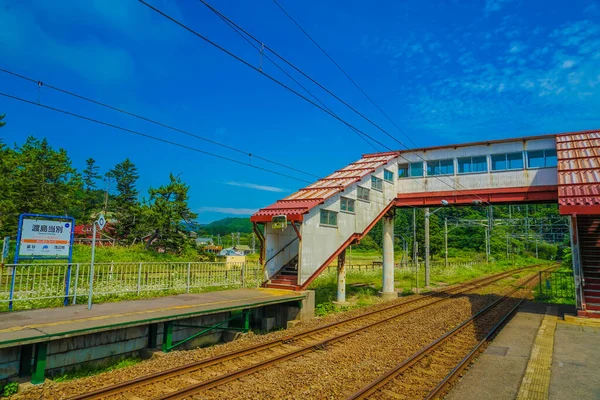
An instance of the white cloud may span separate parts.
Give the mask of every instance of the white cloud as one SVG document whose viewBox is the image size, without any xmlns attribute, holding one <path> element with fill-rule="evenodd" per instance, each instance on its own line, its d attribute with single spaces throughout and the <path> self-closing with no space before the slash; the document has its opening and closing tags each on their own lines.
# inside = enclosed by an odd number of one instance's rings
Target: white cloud
<svg viewBox="0 0 600 400">
<path fill-rule="evenodd" d="M 250 183 L 230 181 L 229 181 L 227 182 L 223 182 L 227 185 L 247 188 L 254 189 L 262 191 L 275 192 L 283 192 L 287 191 L 285 189 L 271 186 L 261 185 Z"/>
<path fill-rule="evenodd" d="M 574 60 L 564 60 L 561 66 L 562 69 L 568 69 L 572 68 L 575 64 Z"/>
<path fill-rule="evenodd" d="M 212 212 L 225 214 L 238 215 L 250 215 L 256 212 L 258 209 L 246 208 L 241 208 L 219 207 L 215 207 L 203 206 L 196 210 L 199 213 L 208 212 Z"/>
<path fill-rule="evenodd" d="M 499 11 L 501 9 L 507 4 L 513 1 L 514 0 L 486 0 L 484 10 L 484 15 L 488 15 L 493 12 Z"/>
</svg>

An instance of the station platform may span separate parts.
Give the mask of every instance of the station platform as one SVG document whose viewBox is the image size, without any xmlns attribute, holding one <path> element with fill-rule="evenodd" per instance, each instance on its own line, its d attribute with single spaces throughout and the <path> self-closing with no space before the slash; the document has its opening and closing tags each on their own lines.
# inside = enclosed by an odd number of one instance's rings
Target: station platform
<svg viewBox="0 0 600 400">
<path fill-rule="evenodd" d="M 600 382 L 597 377 L 600 369 L 600 321 L 575 317 L 576 311 L 574 306 L 535 303 L 529 302 L 524 304 L 444 399 L 451 400 L 477 400 L 481 399 L 506 400 L 542 399 L 559 400 L 578 399 L 576 400 L 600 399 Z"/>
<path fill-rule="evenodd" d="M 285 290 L 259 288 L 229 290 L 106 303 L 94 304 L 91 310 L 84 305 L 0 313 L 0 383 L 10 380 L 30 377 L 33 384 L 43 383 L 46 376 L 58 374 L 88 365 L 98 365 L 125 357 L 137 357 L 161 349 L 165 352 L 175 350 L 206 346 L 234 339 L 236 334 L 246 332 L 253 328 L 265 331 L 286 327 L 289 321 L 311 318 L 314 314 L 314 291 L 294 292 Z"/>
<path fill-rule="evenodd" d="M 0 313 L 0 348 L 33 343 L 64 338 L 72 336 L 100 332 L 115 329 L 190 318 L 203 315 L 255 308 L 267 305 L 304 300 L 306 294 L 284 290 L 260 288 L 256 289 L 240 289 L 191 294 L 186 294 L 156 298 L 94 304 L 89 311 L 86 305 L 79 305 L 63 307 Z"/>
</svg>

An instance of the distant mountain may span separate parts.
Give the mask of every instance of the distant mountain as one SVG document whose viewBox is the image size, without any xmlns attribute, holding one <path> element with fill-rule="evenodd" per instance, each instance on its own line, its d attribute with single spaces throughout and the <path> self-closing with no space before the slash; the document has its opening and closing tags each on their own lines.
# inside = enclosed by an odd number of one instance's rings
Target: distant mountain
<svg viewBox="0 0 600 400">
<path fill-rule="evenodd" d="M 226 235 L 232 233 L 238 232 L 243 233 L 252 233 L 252 224 L 249 218 L 229 217 L 220 220 L 214 221 L 210 223 L 203 226 L 202 229 L 211 235 Z"/>
</svg>

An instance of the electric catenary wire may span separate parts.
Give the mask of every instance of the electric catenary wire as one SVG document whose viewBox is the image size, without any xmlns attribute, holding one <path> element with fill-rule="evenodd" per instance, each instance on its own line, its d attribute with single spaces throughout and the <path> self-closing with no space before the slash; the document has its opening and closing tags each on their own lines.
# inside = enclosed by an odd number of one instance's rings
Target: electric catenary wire
<svg viewBox="0 0 600 400">
<path fill-rule="evenodd" d="M 291 179 L 305 183 L 313 183 L 309 181 L 266 168 L 250 164 L 224 156 L 203 150 L 190 146 L 169 140 L 154 136 L 138 131 L 100 120 L 80 114 L 29 100 L 2 92 L 0 92 L 0 96 L 2 96 L 28 104 L 36 106 L 91 122 L 140 136 L 175 146 L 193 151 L 227 161 L 259 170 Z"/>
<path fill-rule="evenodd" d="M 342 73 L 385 117 L 417 148 L 417 145 L 408 134 L 406 134 L 402 128 L 386 113 L 384 111 L 356 82 L 328 53 L 294 18 L 276 1 L 278 0 L 272 0 L 277 6 L 312 42 Z"/>
<path fill-rule="evenodd" d="M 320 104 L 322 106 L 332 113 L 334 112 L 327 106 L 315 95 L 303 85 L 288 72 L 282 67 L 274 60 L 266 54 L 263 54 L 265 58 L 271 62 L 278 69 L 294 82 Z M 230 22 L 223 16 L 219 14 L 217 14 L 222 20 L 224 22 L 235 32 L 251 46 L 256 50 L 260 52 L 261 50 L 258 46 L 251 41 L 235 26 Z M 352 131 L 368 144 L 377 152 L 379 151 L 373 143 L 369 142 L 367 138 L 361 135 L 355 128 L 349 127 Z"/>
<path fill-rule="evenodd" d="M 0 67 L 0 72 L 31 82 L 35 83 L 38 87 L 42 86 L 50 89 L 91 103 L 126 115 L 131 116 L 150 123 L 196 138 L 251 157 L 265 162 L 316 178 L 319 178 L 319 176 L 295 168 L 254 154 L 216 141 L 172 126 L 131 112 L 70 91 L 62 88 L 45 83 L 27 76 L 10 71 Z"/>
<path fill-rule="evenodd" d="M 400 141 L 380 126 L 367 117 L 331 91 L 297 67 L 264 43 L 245 30 L 240 26 L 210 5 L 204 0 L 198 0 L 223 20 L 231 27 L 237 28 L 236 32 L 241 35 L 240 31 L 249 37 L 262 47 L 261 48 L 269 51 L 288 65 L 325 91 L 337 100 L 389 137 L 408 150 L 410 150 L 407 146 Z M 454 182 L 454 186 L 439 177 L 435 177 L 445 185 L 454 190 L 457 190 L 459 186 L 466 188 L 458 182 Z M 419 158 L 426 163 L 427 159 L 416 153 L 413 153 Z M 408 162 L 411 162 L 401 154 L 398 156 Z M 406 133 L 402 131 L 404 135 L 408 137 Z M 483 201 L 488 202 L 478 196 Z M 248 42 L 250 41 L 246 38 L 245 38 Z M 259 49 L 255 46 L 254 46 L 257 50 Z M 400 130 L 402 129 L 398 126 Z"/>
<path fill-rule="evenodd" d="M 272 0 L 277 6 L 300 30 L 342 73 L 389 121 L 416 147 L 418 146 L 407 133 L 375 102 L 358 84 L 328 53 L 293 17 L 279 4 L 277 0 Z M 462 184 L 456 182 L 454 187 L 444 181 L 443 181 L 447 186 L 452 188 L 455 190 L 457 189 L 456 185 L 457 185 L 466 189 Z M 414 154 L 424 162 L 427 162 L 427 159 L 415 153 Z M 412 150 L 402 143 L 398 142 L 399 143 L 408 150 Z M 479 199 L 489 204 L 489 202 L 476 195 Z M 411 162 L 404 157 L 400 156 L 405 160 Z"/>
<path fill-rule="evenodd" d="M 260 68 L 256 67 L 247 61 L 228 50 L 186 25 L 157 8 L 148 3 L 144 0 L 137 0 L 142 4 L 191 33 L 233 58 L 264 76 L 270 80 L 304 100 L 339 121 L 358 132 L 389 151 L 393 151 L 393 150 L 368 134 L 354 126 L 340 117 L 305 96 L 277 79 L 261 70 Z"/>
</svg>

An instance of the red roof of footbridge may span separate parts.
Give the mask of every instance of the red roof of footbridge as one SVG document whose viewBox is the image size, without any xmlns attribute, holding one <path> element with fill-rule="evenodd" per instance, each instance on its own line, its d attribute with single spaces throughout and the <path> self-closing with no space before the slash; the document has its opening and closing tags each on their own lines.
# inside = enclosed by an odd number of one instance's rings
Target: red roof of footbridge
<svg viewBox="0 0 600 400">
<path fill-rule="evenodd" d="M 289 221 L 299 221 L 303 219 L 303 215 L 332 196 L 344 190 L 351 185 L 397 157 L 400 152 L 386 152 L 386 153 L 364 154 L 361 159 L 308 186 L 277 202 L 265 208 L 261 209 L 250 217 L 252 222 L 270 222 L 272 217 L 278 215 L 286 215 Z"/>
<path fill-rule="evenodd" d="M 570 133 L 557 135 L 558 176 L 559 194 L 559 204 L 561 214 L 600 214 L 600 131 L 587 131 L 589 132 Z"/>
</svg>

